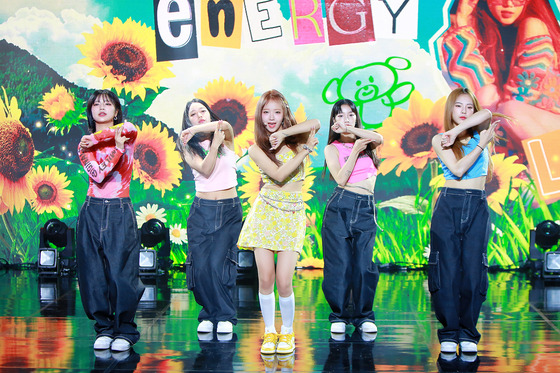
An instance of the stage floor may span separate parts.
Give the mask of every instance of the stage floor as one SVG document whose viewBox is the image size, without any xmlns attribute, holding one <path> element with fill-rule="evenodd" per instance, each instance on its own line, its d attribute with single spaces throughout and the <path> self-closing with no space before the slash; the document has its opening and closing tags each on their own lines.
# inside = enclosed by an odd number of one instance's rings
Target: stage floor
<svg viewBox="0 0 560 373">
<path fill-rule="evenodd" d="M 262 357 L 259 350 L 263 328 L 258 305 L 256 286 L 249 284 L 237 284 L 238 320 L 232 335 L 210 336 L 209 341 L 199 340 L 196 330 L 199 307 L 186 287 L 184 273 L 172 271 L 169 276 L 146 282 L 148 290 L 137 314 L 137 321 L 142 337 L 129 354 L 95 353 L 92 347 L 94 340 L 93 322 L 87 319 L 83 311 L 75 278 L 42 279 L 34 270 L 2 272 L 0 279 L 0 371 L 48 371 L 233 372 L 428 372 L 447 371 L 510 372 L 560 372 L 560 285 L 546 286 L 518 272 L 490 273 L 490 289 L 479 320 L 479 329 L 482 335 L 477 356 L 440 357 L 436 331 L 438 324 L 432 311 L 425 273 L 421 271 L 381 273 L 374 306 L 379 331 L 375 339 L 348 327 L 344 342 L 331 338 L 328 316 L 330 311 L 321 290 L 322 270 L 298 270 L 294 280 L 296 301 L 296 353 L 291 356 Z M 282 321 L 277 310 L 276 322 L 278 329 Z"/>
</svg>

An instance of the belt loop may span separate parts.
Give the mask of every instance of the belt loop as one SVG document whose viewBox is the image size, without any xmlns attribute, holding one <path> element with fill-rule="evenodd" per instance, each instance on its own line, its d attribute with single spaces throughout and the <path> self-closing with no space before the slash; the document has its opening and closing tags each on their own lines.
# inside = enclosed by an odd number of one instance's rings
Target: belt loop
<svg viewBox="0 0 560 373">
<path fill-rule="evenodd" d="M 445 198 L 446 196 L 447 189 L 445 186 L 442 190 L 442 193 Z"/>
<path fill-rule="evenodd" d="M 90 203 L 91 197 L 89 196 L 86 197 L 86 201 L 88 208 L 90 205 Z"/>
<path fill-rule="evenodd" d="M 119 198 L 120 204 L 121 211 L 123 208 L 123 198 Z"/>
</svg>

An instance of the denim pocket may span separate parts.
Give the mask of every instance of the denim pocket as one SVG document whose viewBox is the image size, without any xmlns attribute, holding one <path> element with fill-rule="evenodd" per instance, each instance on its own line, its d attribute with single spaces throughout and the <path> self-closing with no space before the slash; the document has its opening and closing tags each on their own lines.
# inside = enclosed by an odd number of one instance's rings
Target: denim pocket
<svg viewBox="0 0 560 373">
<path fill-rule="evenodd" d="M 441 286 L 440 285 L 440 274 L 439 255 L 439 251 L 431 251 L 428 262 L 428 287 L 430 292 L 435 292 L 439 290 Z"/>
<path fill-rule="evenodd" d="M 488 262 L 487 253 L 482 253 L 482 267 L 481 271 L 480 288 L 480 293 L 482 296 L 486 296 L 489 285 L 488 274 L 488 266 L 489 268 Z"/>
<path fill-rule="evenodd" d="M 235 284 L 237 277 L 237 260 L 236 255 L 238 249 L 235 248 L 228 250 L 224 263 L 222 274 L 222 281 L 224 285 L 229 288 L 233 288 Z"/>
<path fill-rule="evenodd" d="M 192 253 L 189 251 L 187 254 L 186 263 L 185 261 L 186 279 L 186 283 L 187 287 L 189 290 L 193 290 L 195 286 L 194 271 L 194 266 L 192 257 Z"/>
</svg>

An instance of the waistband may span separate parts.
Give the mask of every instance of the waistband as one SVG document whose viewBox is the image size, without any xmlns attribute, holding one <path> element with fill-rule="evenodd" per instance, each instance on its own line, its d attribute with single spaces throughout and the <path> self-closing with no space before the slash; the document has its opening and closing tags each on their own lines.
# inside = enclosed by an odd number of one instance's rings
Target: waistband
<svg viewBox="0 0 560 373">
<path fill-rule="evenodd" d="M 86 196 L 86 198 L 85 202 L 88 206 L 92 204 L 97 205 L 119 205 L 121 206 L 125 204 L 130 204 L 131 202 L 130 198 L 129 197 L 119 198 L 100 198 L 96 197 Z"/>
<path fill-rule="evenodd" d="M 457 196 L 473 196 L 482 198 L 486 198 L 486 194 L 485 190 L 473 189 L 461 189 L 457 188 L 443 187 L 441 190 L 440 195 L 444 195 L 444 196 L 448 195 Z"/>
<path fill-rule="evenodd" d="M 333 193 L 334 194 L 339 194 L 343 197 L 346 197 L 351 198 L 355 200 L 374 202 L 374 195 L 372 194 L 361 194 L 350 191 L 347 190 L 340 187 L 336 187 Z"/>
<path fill-rule="evenodd" d="M 240 204 L 240 200 L 239 197 L 230 198 L 215 200 L 205 199 L 195 196 L 193 200 L 193 204 L 194 204 L 212 207 L 229 205 L 233 205 Z"/>
</svg>

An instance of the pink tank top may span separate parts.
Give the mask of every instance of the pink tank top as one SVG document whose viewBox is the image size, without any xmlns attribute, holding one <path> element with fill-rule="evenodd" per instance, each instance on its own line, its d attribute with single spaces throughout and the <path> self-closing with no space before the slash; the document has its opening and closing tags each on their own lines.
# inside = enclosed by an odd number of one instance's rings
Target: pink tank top
<svg viewBox="0 0 560 373">
<path fill-rule="evenodd" d="M 365 153 L 361 153 L 356 161 L 355 165 L 349 178 L 347 182 L 351 184 L 356 183 L 369 178 L 377 175 L 377 169 L 373 163 L 373 160 Z M 338 141 L 334 141 L 332 144 L 337 148 L 339 156 L 339 161 L 341 168 L 345 165 L 349 157 L 353 147 L 355 143 L 342 143 Z"/>
<path fill-rule="evenodd" d="M 237 186 L 237 172 L 236 163 L 238 156 L 225 145 L 222 148 L 222 154 L 218 154 L 218 157 L 211 175 L 207 178 L 194 169 L 192 171 L 194 178 L 196 191 L 201 192 L 211 192 L 228 189 Z M 206 153 L 210 146 L 210 140 L 205 140 L 200 143 L 200 144 Z"/>
</svg>

